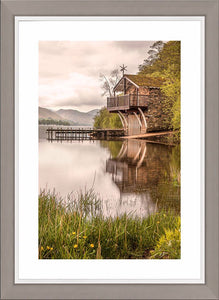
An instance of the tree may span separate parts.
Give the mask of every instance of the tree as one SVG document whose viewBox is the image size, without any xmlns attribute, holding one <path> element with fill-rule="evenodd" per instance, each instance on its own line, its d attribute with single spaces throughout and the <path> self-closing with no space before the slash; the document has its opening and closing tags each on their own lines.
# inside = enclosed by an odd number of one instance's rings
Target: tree
<svg viewBox="0 0 219 300">
<path fill-rule="evenodd" d="M 139 74 L 144 74 L 148 76 L 155 77 L 160 77 L 166 80 L 161 87 L 164 97 L 163 106 L 163 110 L 167 116 L 166 121 L 166 125 L 171 129 L 177 131 L 177 135 L 178 141 L 180 138 L 180 132 L 181 114 L 180 107 L 181 109 L 180 93 L 181 81 L 180 83 L 181 59 L 181 48 L 180 41 L 170 41 L 165 43 L 162 48 L 160 47 L 155 59 L 152 64 L 149 65 L 143 64 L 139 66 Z"/>
<path fill-rule="evenodd" d="M 165 44 L 161 41 L 157 41 L 151 46 L 149 47 L 151 48 L 148 52 L 149 57 L 148 55 L 147 59 L 144 60 L 143 64 L 139 65 L 139 70 L 142 71 L 147 67 L 152 65 L 158 58 L 158 56 L 164 45 Z"/>
<path fill-rule="evenodd" d="M 101 73 L 99 77 L 102 84 L 101 87 L 103 91 L 102 96 L 108 96 L 112 97 L 113 95 L 113 89 L 117 82 L 118 82 L 119 78 L 119 71 L 118 69 L 114 69 L 110 74 L 111 75 L 107 77 L 105 74 Z"/>
<path fill-rule="evenodd" d="M 94 128 L 99 129 L 107 128 L 110 129 L 121 128 L 123 127 L 120 119 L 118 115 L 113 113 L 108 113 L 110 112 L 106 109 L 108 108 L 103 107 L 95 117 L 94 120 Z"/>
</svg>

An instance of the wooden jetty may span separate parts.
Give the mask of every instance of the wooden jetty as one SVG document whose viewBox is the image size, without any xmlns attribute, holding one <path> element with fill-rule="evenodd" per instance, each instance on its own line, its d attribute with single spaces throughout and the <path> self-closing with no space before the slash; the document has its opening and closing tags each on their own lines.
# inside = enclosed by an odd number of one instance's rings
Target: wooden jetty
<svg viewBox="0 0 219 300">
<path fill-rule="evenodd" d="M 49 128 L 45 131 L 47 131 L 47 137 L 49 141 L 57 141 L 70 140 L 68 141 L 75 140 L 82 140 L 103 139 L 107 139 L 124 136 L 124 130 L 122 129 L 103 129 L 83 128 Z"/>
</svg>

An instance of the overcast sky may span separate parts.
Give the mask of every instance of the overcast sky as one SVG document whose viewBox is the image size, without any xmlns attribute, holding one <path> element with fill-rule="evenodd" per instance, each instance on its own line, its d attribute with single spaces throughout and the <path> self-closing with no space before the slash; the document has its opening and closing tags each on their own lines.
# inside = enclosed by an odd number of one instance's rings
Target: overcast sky
<svg viewBox="0 0 219 300">
<path fill-rule="evenodd" d="M 107 75 L 114 69 L 120 69 L 120 65 L 125 64 L 127 67 L 127 74 L 136 74 L 138 70 L 138 65 L 142 63 L 147 56 L 147 52 L 154 41 L 145 41 L 109 42 L 83 42 L 61 41 L 40 41 L 39 46 L 39 106 L 55 110 L 62 108 L 67 109 L 75 109 L 86 112 L 106 105 L 106 97 L 101 96 L 102 92 L 100 86 L 99 74 L 103 73 Z"/>
</svg>

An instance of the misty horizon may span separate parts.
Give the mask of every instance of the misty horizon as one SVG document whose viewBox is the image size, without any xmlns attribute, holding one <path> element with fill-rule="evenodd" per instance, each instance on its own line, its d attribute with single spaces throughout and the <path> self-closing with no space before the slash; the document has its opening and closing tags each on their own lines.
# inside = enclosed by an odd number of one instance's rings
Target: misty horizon
<svg viewBox="0 0 219 300">
<path fill-rule="evenodd" d="M 83 111 L 79 109 L 68 108 L 64 107 L 66 108 L 60 108 L 56 109 L 45 107 L 39 106 L 39 108 L 47 109 L 53 112 L 58 112 L 60 110 L 71 110 L 78 111 L 84 113 L 88 113 L 95 110 L 99 110 L 103 107 L 92 109 L 87 111 Z"/>
</svg>

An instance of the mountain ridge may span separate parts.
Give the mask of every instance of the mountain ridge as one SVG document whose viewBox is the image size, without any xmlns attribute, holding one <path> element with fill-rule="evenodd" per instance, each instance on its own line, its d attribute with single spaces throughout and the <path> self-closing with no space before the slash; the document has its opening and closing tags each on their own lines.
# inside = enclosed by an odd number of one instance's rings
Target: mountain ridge
<svg viewBox="0 0 219 300">
<path fill-rule="evenodd" d="M 63 120 L 63 118 L 57 114 L 55 114 L 57 113 L 46 108 L 40 107 L 38 107 L 39 119 L 48 119 L 59 120 Z"/>
<path fill-rule="evenodd" d="M 62 120 L 70 122 L 73 125 L 80 125 L 89 126 L 93 125 L 94 121 L 94 117 L 99 111 L 99 109 L 94 109 L 90 111 L 86 112 L 80 112 L 79 110 L 69 109 L 60 109 L 56 111 L 53 111 L 47 108 L 45 108 L 39 107 L 39 120 L 42 119 Z"/>
</svg>

